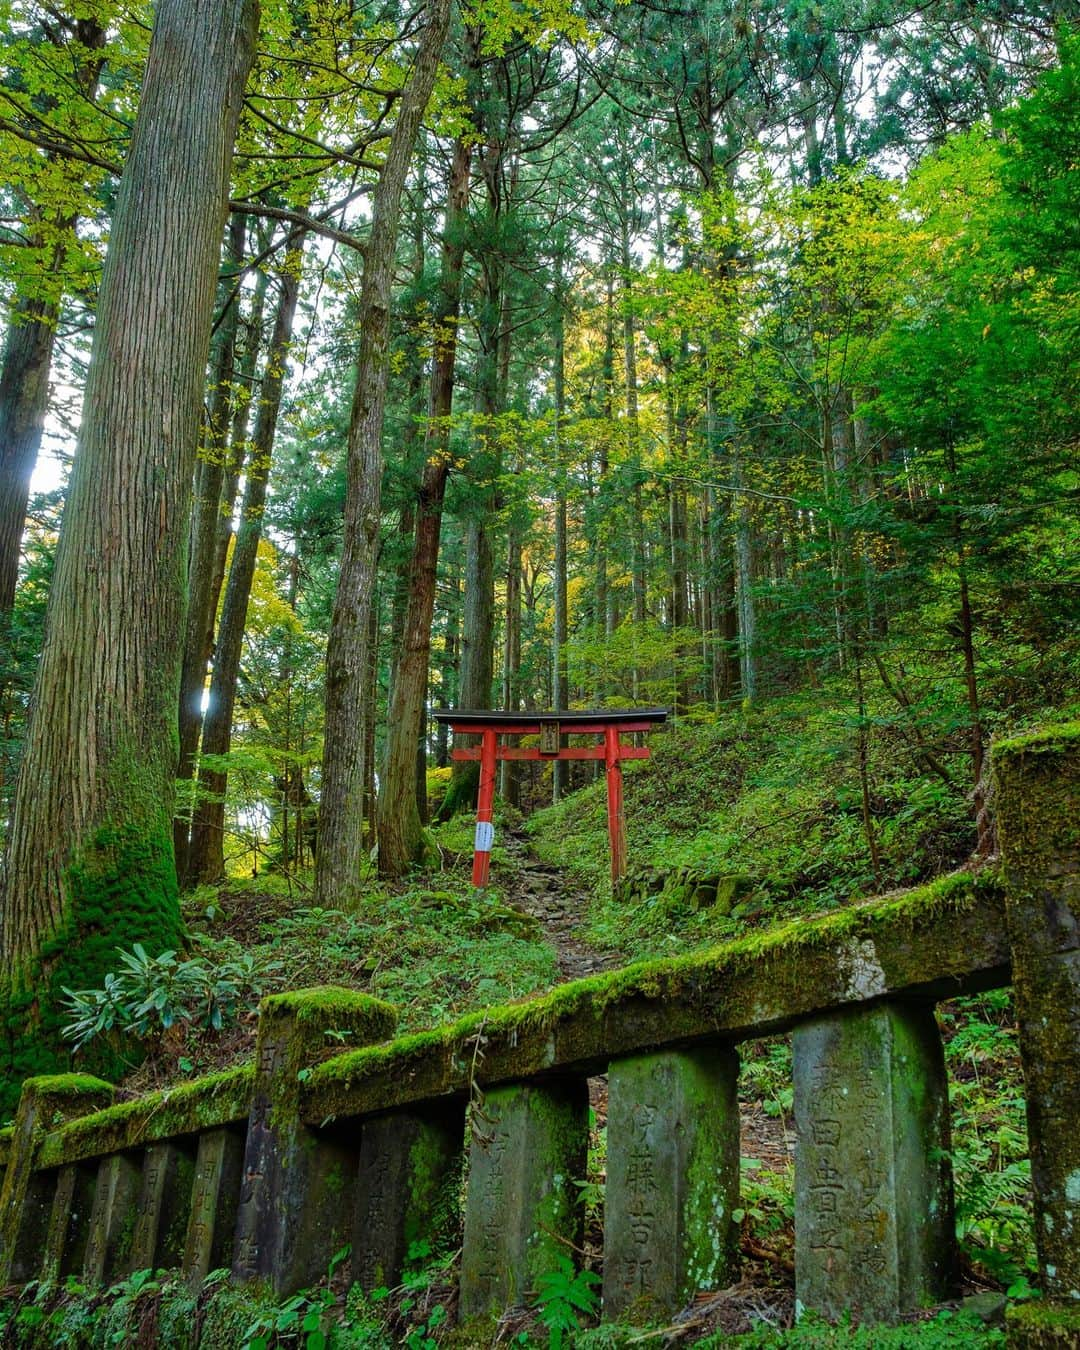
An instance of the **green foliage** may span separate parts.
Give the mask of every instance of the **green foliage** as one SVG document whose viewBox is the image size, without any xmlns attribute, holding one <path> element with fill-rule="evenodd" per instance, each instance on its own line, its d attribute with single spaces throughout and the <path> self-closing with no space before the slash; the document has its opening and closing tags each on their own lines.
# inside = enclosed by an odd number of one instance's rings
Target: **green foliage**
<svg viewBox="0 0 1080 1350">
<path fill-rule="evenodd" d="M 103 987 L 80 991 L 64 990 L 64 1008 L 72 1019 L 62 1032 L 76 1052 L 98 1037 L 116 1033 L 141 1039 L 153 1038 L 179 1021 L 190 1023 L 203 1030 L 217 1032 L 235 1019 L 239 1011 L 253 1008 L 279 971 L 279 963 L 259 960 L 249 951 L 233 959 L 212 964 L 201 956 L 182 960 L 171 950 L 152 958 L 139 943 L 130 952 L 119 949 L 120 970 L 106 975 Z"/>
<path fill-rule="evenodd" d="M 327 1288 L 314 1293 L 302 1292 L 256 1318 L 245 1331 L 241 1350 L 268 1350 L 272 1346 L 297 1346 L 307 1350 L 325 1350 L 328 1343 L 327 1327 L 329 1310 L 334 1306 L 334 1296 Z"/>
<path fill-rule="evenodd" d="M 735 937 L 776 919 L 780 912 L 817 912 L 893 887 L 913 885 L 957 864 L 973 847 L 969 809 L 963 793 L 920 771 L 884 704 L 874 708 L 869 747 L 880 870 L 875 878 L 861 812 L 857 731 L 844 710 L 845 692 L 840 688 L 774 701 L 767 709 L 727 714 L 651 735 L 652 759 L 629 767 L 623 778 L 631 866 L 663 874 L 683 869 L 748 877 L 748 885 L 728 913 L 723 905 L 694 909 L 678 889 L 653 890 L 631 902 L 611 898 L 604 784 L 600 782 L 533 816 L 528 826 L 541 859 L 565 865 L 594 897 L 591 916 L 594 938 L 634 957 L 665 954 Z"/>
<path fill-rule="evenodd" d="M 998 990 L 946 1006 L 941 1012 L 950 1075 L 957 1237 L 967 1258 L 1005 1286 L 1011 1297 L 1029 1297 L 1037 1272 L 1031 1211 L 1031 1185 L 1024 1098 L 1011 990 Z"/>
<path fill-rule="evenodd" d="M 594 1317 L 599 1308 L 599 1297 L 595 1288 L 601 1283 L 599 1277 L 585 1269 L 577 1270 L 569 1257 L 561 1256 L 555 1269 L 547 1272 L 539 1278 L 535 1301 L 539 1319 L 548 1332 L 550 1350 L 561 1350 L 566 1337 L 572 1337 L 579 1327 L 582 1317 Z M 573 1344 L 572 1339 L 564 1343 Z"/>
<path fill-rule="evenodd" d="M 191 907 L 192 924 L 202 930 L 198 939 L 202 957 L 210 966 L 234 964 L 249 953 L 259 970 L 272 963 L 280 987 L 299 989 L 325 983 L 341 984 L 376 995 L 400 1008 L 403 1030 L 435 1024 L 474 1009 L 548 988 L 554 977 L 554 953 L 546 943 L 538 941 L 535 922 L 508 904 L 496 887 L 477 893 L 459 872 L 436 874 L 428 885 L 417 882 L 399 891 L 368 884 L 357 907 L 346 911 L 295 904 L 282 884 L 279 901 L 266 908 L 267 897 L 260 884 L 252 922 L 243 928 L 244 942 L 219 929 L 236 929 L 246 911 L 244 892 L 230 885 L 213 905 L 214 919 L 195 917 L 208 908 L 205 889 Z"/>
<path fill-rule="evenodd" d="M 842 1324 L 833 1327 L 808 1314 L 791 1330 L 780 1331 L 761 1322 L 749 1335 L 739 1337 L 736 1343 L 747 1350 L 810 1350 L 858 1350 L 988 1350 L 992 1347 L 1005 1347 L 1005 1335 L 1001 1329 L 988 1327 L 976 1318 L 946 1310 L 929 1320 L 896 1327 L 854 1327 Z M 723 1333 L 698 1342 L 702 1350 L 719 1350 L 730 1343 L 730 1338 Z"/>
</svg>

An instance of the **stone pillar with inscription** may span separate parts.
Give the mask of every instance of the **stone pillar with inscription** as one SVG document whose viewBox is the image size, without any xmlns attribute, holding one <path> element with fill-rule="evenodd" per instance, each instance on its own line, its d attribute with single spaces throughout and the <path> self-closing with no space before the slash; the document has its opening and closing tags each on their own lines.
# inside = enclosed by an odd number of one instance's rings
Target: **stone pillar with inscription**
<svg viewBox="0 0 1080 1350">
<path fill-rule="evenodd" d="M 399 1284 L 416 1244 L 422 1244 L 430 1257 L 447 1247 L 457 1231 L 460 1186 L 464 1160 L 465 1099 L 457 1099 L 432 1107 L 397 1111 L 363 1122 L 356 1192 L 352 1246 L 352 1277 L 367 1291 Z"/>
<path fill-rule="evenodd" d="M 105 1157 L 99 1163 L 84 1258 L 84 1277 L 89 1284 L 101 1284 L 113 1277 L 130 1271 L 134 1233 L 137 1221 L 142 1178 L 142 1159 L 136 1154 L 117 1153 Z"/>
<path fill-rule="evenodd" d="M 225 1127 L 204 1132 L 199 1136 L 192 1189 L 191 1204 L 181 1264 L 182 1273 L 189 1283 L 198 1286 L 210 1271 L 229 1265 L 232 1259 L 234 1233 L 240 1195 L 244 1148 L 243 1136 L 230 1128 Z"/>
<path fill-rule="evenodd" d="M 129 1264 L 131 1270 L 174 1268 L 180 1265 L 190 1215 L 194 1169 L 194 1147 L 188 1140 L 160 1142 L 149 1146 L 145 1152 L 136 1221 Z"/>
<path fill-rule="evenodd" d="M 588 1131 L 588 1099 L 586 1081 L 581 1078 L 551 1079 L 489 1089 L 473 1113 L 460 1291 L 461 1316 L 467 1318 L 493 1313 L 529 1301 L 541 1276 L 558 1268 L 558 1261 L 580 1245 L 584 1212 L 575 1183 L 585 1178 Z"/>
<path fill-rule="evenodd" d="M 115 1089 L 103 1081 L 84 1075 L 71 1074 L 30 1078 L 23 1082 L 0 1199 L 0 1284 L 25 1281 L 39 1276 L 58 1180 L 58 1172 L 44 1173 L 34 1170 L 34 1161 L 41 1136 L 63 1120 L 75 1118 L 111 1104 Z"/>
<path fill-rule="evenodd" d="M 670 1318 L 700 1290 L 716 1290 L 731 1284 L 736 1269 L 738 1226 L 731 1218 L 738 1204 L 740 1163 L 739 1115 L 737 1097 L 738 1057 L 730 1048 L 718 1047 L 648 1054 L 615 1061 L 609 1067 L 603 1299 L 604 1315 L 610 1319 L 642 1321 Z"/>
<path fill-rule="evenodd" d="M 1035 1214 L 1035 1235 L 1042 1291 L 1051 1300 L 1070 1306 L 1076 1319 L 1071 1331 L 1080 1343 L 1080 722 L 1060 729 L 1000 743 L 994 749 L 999 840 L 1006 878 L 1006 919 L 1013 961 L 1013 976 L 1025 1086 Z"/>
<path fill-rule="evenodd" d="M 238 1280 L 264 1280 L 276 1295 L 285 1296 L 325 1275 L 331 1256 L 351 1241 L 353 1190 L 356 1176 L 359 1139 L 307 1127 L 300 1119 L 301 1073 L 322 1058 L 331 1032 L 335 1043 L 356 1046 L 383 1041 L 394 1033 L 398 1012 L 388 1004 L 345 989 L 325 988 L 272 996 L 262 1001 L 256 1051 L 256 1077 L 246 1139 L 232 1272 Z"/>
<path fill-rule="evenodd" d="M 798 1306 L 834 1319 L 848 1312 L 858 1321 L 885 1322 L 948 1296 L 954 1273 L 953 1212 L 947 1087 L 940 1039 L 932 1007 L 883 1003 L 830 1015 L 799 1026 L 793 1034 L 796 1142 L 796 1291 Z"/>
</svg>

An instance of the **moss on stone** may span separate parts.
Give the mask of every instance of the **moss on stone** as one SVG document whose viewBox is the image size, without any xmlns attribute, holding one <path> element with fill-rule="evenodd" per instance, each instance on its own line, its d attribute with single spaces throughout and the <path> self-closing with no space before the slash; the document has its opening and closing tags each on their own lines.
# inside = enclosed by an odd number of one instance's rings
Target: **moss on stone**
<svg viewBox="0 0 1080 1350">
<path fill-rule="evenodd" d="M 1004 739 L 994 743 L 994 757 L 1018 754 L 1029 754 L 1058 753 L 1075 749 L 1080 750 L 1080 721 L 1072 721 L 1051 727 L 1043 728 L 1031 733 Z"/>
<path fill-rule="evenodd" d="M 1056 871 L 1066 856 L 1080 851 L 1080 723 L 1074 723 L 996 744 L 993 756 L 1000 841 L 1010 888 L 1023 890 L 1033 875 Z"/>
<path fill-rule="evenodd" d="M 445 1133 L 429 1126 L 417 1131 L 409 1152 L 407 1175 L 408 1196 L 405 1208 L 403 1228 L 406 1264 L 414 1244 L 429 1243 L 431 1254 L 440 1255 L 457 1229 L 464 1151 L 460 1145 L 456 1148 L 448 1147 Z"/>
<path fill-rule="evenodd" d="M 1080 1180 L 1080 1141 L 1074 1128 L 1075 1104 L 1080 1093 L 1080 1062 L 1076 1050 L 1076 1030 L 1080 1022 L 1080 893 L 1075 882 L 1080 864 L 1080 723 L 1073 723 L 997 745 L 994 754 L 1000 843 L 1008 885 L 1006 911 L 1013 954 L 1014 981 L 1026 1094 L 1041 1287 L 1050 1298 L 1070 1298 L 1080 1286 Z"/>
<path fill-rule="evenodd" d="M 976 876 L 960 872 L 898 897 L 865 903 L 815 920 L 795 921 L 741 940 L 678 958 L 645 962 L 564 985 L 542 997 L 473 1014 L 451 1025 L 333 1057 L 312 1072 L 304 1088 L 305 1118 L 315 1121 L 350 1111 L 349 1098 L 363 1088 L 363 1110 L 378 1110 L 466 1088 L 471 1078 L 492 1083 L 559 1067 L 586 1067 L 616 1055 L 724 1031 L 736 1038 L 793 1024 L 799 1017 L 933 979 L 951 982 L 958 992 L 970 971 L 1000 968 L 1005 979 L 1008 950 L 1002 931 L 1000 881 L 988 870 Z"/>
<path fill-rule="evenodd" d="M 24 1081 L 23 1091 L 32 1091 L 40 1097 L 78 1097 L 86 1095 L 111 1094 L 116 1090 L 113 1085 L 91 1075 L 70 1073 L 70 1074 L 38 1075 Z"/>
<path fill-rule="evenodd" d="M 338 986 L 318 986 L 307 989 L 271 995 L 263 999 L 260 1005 L 260 1015 L 293 1016 L 299 1026 L 318 1021 L 321 1030 L 331 1024 L 335 1017 L 341 1018 L 353 1029 L 370 1023 L 373 1031 L 380 1031 L 389 1025 L 391 1035 L 399 1017 L 398 1010 L 389 1003 L 369 995 Z"/>
<path fill-rule="evenodd" d="M 1080 1303 L 1074 1306 L 1037 1302 L 1010 1305 L 1006 1312 L 1006 1340 L 1009 1350 L 1073 1350 L 1080 1342 Z"/>
<path fill-rule="evenodd" d="M 247 1330 L 272 1307 L 272 1297 L 266 1286 L 258 1282 L 252 1282 L 239 1287 L 228 1283 L 219 1283 L 202 1309 L 198 1343 L 199 1350 L 234 1350 L 245 1343 Z"/>
<path fill-rule="evenodd" d="M 50 1133 L 42 1140 L 36 1161 L 38 1168 L 58 1166 L 90 1157 L 124 1150 L 164 1139 L 246 1121 L 254 1083 L 254 1066 L 246 1065 L 109 1107 L 73 1121 Z"/>
</svg>

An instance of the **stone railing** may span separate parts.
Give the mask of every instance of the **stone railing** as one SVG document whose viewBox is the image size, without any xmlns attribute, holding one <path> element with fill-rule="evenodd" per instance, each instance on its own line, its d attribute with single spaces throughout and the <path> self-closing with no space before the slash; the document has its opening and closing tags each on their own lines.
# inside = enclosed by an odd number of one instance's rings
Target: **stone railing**
<svg viewBox="0 0 1080 1350">
<path fill-rule="evenodd" d="M 523 1301 L 582 1233 L 577 1181 L 585 1176 L 588 1076 L 609 1074 L 602 1306 L 607 1317 L 671 1314 L 698 1290 L 722 1289 L 735 1279 L 740 1146 L 737 1095 L 739 1041 L 793 1031 L 797 1298 L 804 1308 L 884 1322 L 948 1296 L 955 1271 L 947 1084 L 933 1004 L 941 999 L 1015 982 L 1028 1096 L 1037 1238 L 1045 1294 L 1071 1308 L 1080 1300 L 1080 727 L 1054 737 L 1008 743 L 997 754 L 1005 874 L 957 875 L 897 898 L 875 901 L 698 955 L 632 966 L 426 1033 L 394 1039 L 394 1009 L 344 989 L 311 990 L 263 1000 L 254 1065 L 133 1101 L 112 1105 L 109 1085 L 77 1075 L 27 1081 L 13 1129 L 0 1142 L 0 1274 L 10 1283 L 77 1273 L 96 1283 L 147 1267 L 179 1268 L 193 1283 L 222 1265 L 283 1295 L 320 1278 L 336 1250 L 350 1243 L 353 1277 L 368 1287 L 396 1283 L 414 1241 L 455 1229 L 466 1170 L 460 1313 L 479 1317 Z M 327 1060 L 328 1033 L 357 1047 Z"/>
</svg>

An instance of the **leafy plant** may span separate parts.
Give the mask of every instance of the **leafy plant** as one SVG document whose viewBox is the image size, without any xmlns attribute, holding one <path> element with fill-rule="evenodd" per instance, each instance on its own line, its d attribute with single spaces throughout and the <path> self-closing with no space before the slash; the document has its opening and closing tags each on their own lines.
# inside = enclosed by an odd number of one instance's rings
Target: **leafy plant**
<svg viewBox="0 0 1080 1350">
<path fill-rule="evenodd" d="M 549 1350 L 560 1350 L 564 1343 L 564 1336 L 572 1335 L 581 1325 L 581 1316 L 590 1317 L 595 1315 L 599 1307 L 599 1299 L 595 1289 L 600 1283 L 599 1277 L 587 1269 L 577 1270 L 571 1260 L 559 1255 L 556 1268 L 540 1277 L 535 1301 L 539 1319 L 549 1333 Z"/>
<path fill-rule="evenodd" d="M 144 1039 L 169 1029 L 178 1022 L 187 1022 L 206 1030 L 219 1031 L 245 1007 L 254 1006 L 281 967 L 277 963 L 262 961 L 248 951 L 231 960 L 213 963 L 199 956 L 183 960 L 171 949 L 152 958 L 139 943 L 130 951 L 118 950 L 121 970 L 107 974 L 102 988 L 76 991 L 64 988 L 63 1007 L 71 1019 L 62 1033 L 77 1051 L 96 1038 L 116 1031 Z"/>
</svg>

